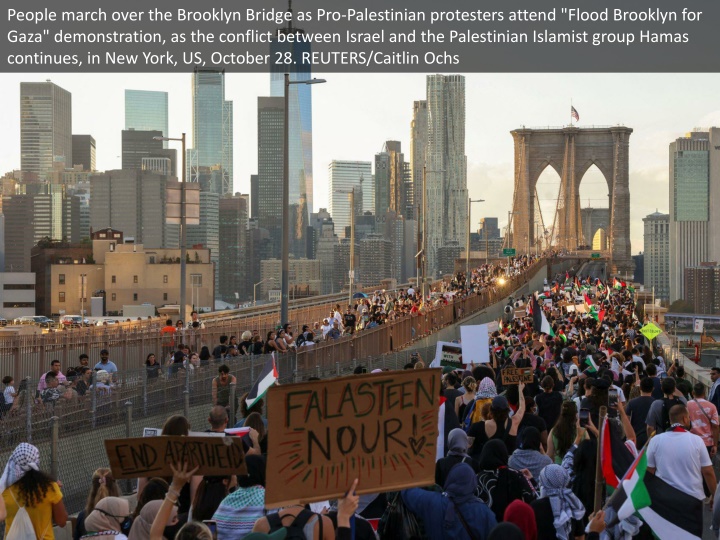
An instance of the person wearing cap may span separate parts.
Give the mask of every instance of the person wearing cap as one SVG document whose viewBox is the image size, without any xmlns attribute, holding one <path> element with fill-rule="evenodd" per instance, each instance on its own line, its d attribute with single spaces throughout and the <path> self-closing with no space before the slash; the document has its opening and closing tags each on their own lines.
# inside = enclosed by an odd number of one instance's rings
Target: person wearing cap
<svg viewBox="0 0 720 540">
<path fill-rule="evenodd" d="M 508 453 L 515 450 L 518 427 L 523 418 L 525 410 L 525 402 L 523 392 L 525 385 L 521 383 L 518 388 L 519 394 L 518 411 L 509 419 L 510 410 L 507 398 L 501 395 L 493 398 L 490 405 L 489 419 L 472 424 L 468 432 L 468 436 L 474 438 L 470 451 L 470 456 L 479 457 L 485 444 L 491 440 L 501 440 L 507 448 Z"/>
<path fill-rule="evenodd" d="M 109 352 L 106 348 L 100 351 L 100 362 L 97 363 L 94 368 L 97 371 L 102 370 L 106 371 L 112 375 L 116 374 L 118 370 L 117 366 L 111 361 L 109 359 Z"/>
</svg>

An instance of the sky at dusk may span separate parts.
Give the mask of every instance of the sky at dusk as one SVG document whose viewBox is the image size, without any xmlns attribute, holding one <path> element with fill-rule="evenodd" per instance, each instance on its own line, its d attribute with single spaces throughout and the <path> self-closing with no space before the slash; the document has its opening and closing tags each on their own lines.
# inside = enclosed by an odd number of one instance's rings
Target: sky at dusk
<svg viewBox="0 0 720 540">
<path fill-rule="evenodd" d="M 513 142 L 509 131 L 521 127 L 561 126 L 570 123 L 570 100 L 581 115 L 578 127 L 621 124 L 633 128 L 630 146 L 631 236 L 633 254 L 642 251 L 642 217 L 657 210 L 668 212 L 668 143 L 697 127 L 720 126 L 720 74 L 471 74 L 466 76 L 466 150 L 470 196 L 487 200 L 484 204 L 473 205 L 472 226 L 474 230 L 482 216 L 497 216 L 504 227 L 512 201 L 513 179 Z M 328 164 L 334 159 L 372 161 L 386 140 L 400 140 L 408 161 L 412 102 L 425 97 L 425 74 L 326 74 L 317 73 L 329 82 L 313 87 L 313 154 L 315 210 L 328 204 Z M 192 148 L 191 74 L 1 74 L 0 79 L 0 102 L 2 106 L 0 137 L 0 174 L 20 167 L 19 82 L 51 80 L 73 94 L 73 134 L 92 134 L 97 141 L 97 169 L 102 170 L 120 168 L 121 132 L 124 126 L 124 89 L 169 91 L 170 136 L 177 137 L 185 130 Z M 269 95 L 269 75 L 233 73 L 226 75 L 226 99 L 234 100 L 234 190 L 248 194 L 250 175 L 257 171 L 257 97 Z M 607 184 L 597 169 L 591 169 L 582 181 L 580 193 L 582 206 L 607 207 Z M 547 171 L 541 177 L 538 189 L 546 225 L 551 220 L 560 179 L 556 173 Z"/>
</svg>

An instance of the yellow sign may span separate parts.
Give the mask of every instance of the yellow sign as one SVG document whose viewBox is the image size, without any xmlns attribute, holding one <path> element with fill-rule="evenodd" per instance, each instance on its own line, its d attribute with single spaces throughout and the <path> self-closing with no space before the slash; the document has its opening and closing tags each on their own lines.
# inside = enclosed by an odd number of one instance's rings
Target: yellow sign
<svg viewBox="0 0 720 540">
<path fill-rule="evenodd" d="M 651 340 L 658 336 L 662 332 L 662 330 L 652 323 L 648 323 L 639 331 L 649 340 Z"/>
</svg>

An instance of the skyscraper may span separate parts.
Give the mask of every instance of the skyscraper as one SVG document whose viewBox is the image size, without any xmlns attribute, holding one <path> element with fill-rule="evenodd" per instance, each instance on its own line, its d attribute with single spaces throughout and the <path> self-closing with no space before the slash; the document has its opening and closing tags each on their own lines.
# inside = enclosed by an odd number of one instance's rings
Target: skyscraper
<svg viewBox="0 0 720 540">
<path fill-rule="evenodd" d="M 465 152 L 465 78 L 460 75 L 428 75 L 427 80 L 427 115 L 426 180 L 427 214 L 425 221 L 427 225 L 426 239 L 428 277 L 435 277 L 440 269 L 437 251 L 440 247 L 456 242 L 461 246 L 465 246 L 467 230 L 467 168 Z"/>
<path fill-rule="evenodd" d="M 656 298 L 669 299 L 669 254 L 670 250 L 669 215 L 656 212 L 643 218 L 644 228 L 644 273 L 643 280 L 644 286 L 648 289 L 654 288 Z"/>
<path fill-rule="evenodd" d="M 670 285 L 670 302 L 685 298 L 684 289 L 684 268 L 693 267 L 705 262 L 720 260 L 720 128 L 713 127 L 706 131 L 694 131 L 669 144 L 670 188 L 670 258 L 669 263 Z"/>
<path fill-rule="evenodd" d="M 375 155 L 375 173 L 374 177 L 375 189 L 375 208 L 377 215 L 382 215 L 389 210 L 406 217 L 407 207 L 406 178 L 407 172 L 401 147 L 401 143 L 397 141 L 386 141 L 381 152 Z"/>
<path fill-rule="evenodd" d="M 349 192 L 355 188 L 356 208 L 360 192 L 362 194 L 363 201 L 362 210 L 367 210 L 374 213 L 374 188 L 371 194 L 368 186 L 373 184 L 371 168 L 372 164 L 368 161 L 347 161 L 333 160 L 329 166 L 329 211 L 334 223 L 336 233 L 342 238 L 346 237 L 345 230 L 350 225 L 351 215 Z M 364 203 L 368 200 L 372 201 L 369 206 Z"/>
<path fill-rule="evenodd" d="M 284 102 L 282 97 L 258 97 L 258 217 L 259 227 L 267 229 L 273 242 L 273 258 L 280 258 L 281 248 L 283 168 L 284 136 Z"/>
<path fill-rule="evenodd" d="M 413 115 L 411 123 L 410 168 L 411 182 L 412 186 L 414 210 L 417 212 L 411 216 L 418 220 L 422 213 L 422 206 L 423 202 L 422 191 L 422 178 L 427 146 L 427 101 L 415 101 L 413 104 Z"/>
<path fill-rule="evenodd" d="M 63 157 L 66 163 L 72 160 L 72 104 L 71 93 L 49 81 L 43 82 L 23 82 L 20 86 L 20 110 L 21 168 L 24 173 L 35 173 L 41 178 L 53 168 L 53 162 L 56 157 Z"/>
<path fill-rule="evenodd" d="M 177 180 L 148 171 L 134 170 L 115 170 L 92 175 L 90 179 L 91 196 L 90 215 L 90 223 L 93 230 L 103 229 L 109 227 L 123 232 L 126 239 L 130 237 L 148 248 L 176 248 L 179 244 L 179 225 L 166 223 L 167 184 Z"/>
<path fill-rule="evenodd" d="M 176 161 L 177 151 L 174 149 L 168 149 L 163 147 L 163 141 L 156 140 L 156 137 L 162 137 L 162 131 L 140 131 L 139 130 L 123 130 L 121 136 L 121 166 L 123 170 L 140 170 L 149 167 L 148 161 L 143 168 L 143 160 L 149 158 L 166 158 L 170 160 L 170 165 L 169 169 L 172 176 L 176 176 Z"/>
<path fill-rule="evenodd" d="M 211 167 L 219 165 L 222 171 L 221 195 L 233 193 L 233 102 L 225 100 L 225 83 L 224 72 L 196 69 L 192 76 L 193 122 L 193 147 L 188 153 L 190 157 L 188 161 L 189 181 L 197 181 L 197 169 L 201 167 Z"/>
<path fill-rule="evenodd" d="M 125 130 L 148 131 L 160 131 L 163 137 L 168 137 L 168 92 L 136 90 L 125 89 Z M 168 142 L 162 141 L 163 148 L 167 148 Z"/>
<path fill-rule="evenodd" d="M 248 195 L 235 194 L 224 196 L 219 202 L 219 235 L 220 239 L 219 252 L 219 279 L 218 283 L 219 297 L 226 302 L 236 303 L 236 292 L 239 298 L 244 299 L 248 296 L 247 271 L 249 267 L 246 263 L 247 251 L 246 252 L 249 204 Z"/>
<path fill-rule="evenodd" d="M 95 171 L 96 163 L 96 143 L 94 138 L 90 135 L 80 135 L 72 134 L 72 166 L 78 165 L 82 165 L 84 171 Z"/>
<path fill-rule="evenodd" d="M 298 204 L 302 196 L 305 196 L 306 215 L 304 218 L 307 223 L 313 210 L 312 125 L 312 85 L 295 84 L 289 86 L 288 93 L 289 108 L 288 112 L 289 174 L 290 204 Z M 284 55 L 289 52 L 293 61 L 291 64 L 272 64 L 270 95 L 274 97 L 284 97 L 284 73 L 289 73 L 291 81 L 302 81 L 311 79 L 311 65 L 303 59 L 303 54 L 311 52 L 311 43 L 305 41 L 281 42 L 276 39 L 271 42 L 270 53 L 274 59 L 277 54 Z M 289 22 L 287 26 L 277 30 L 277 35 L 292 36 L 301 36 L 306 33 Z M 290 5 L 287 11 L 292 12 Z"/>
</svg>

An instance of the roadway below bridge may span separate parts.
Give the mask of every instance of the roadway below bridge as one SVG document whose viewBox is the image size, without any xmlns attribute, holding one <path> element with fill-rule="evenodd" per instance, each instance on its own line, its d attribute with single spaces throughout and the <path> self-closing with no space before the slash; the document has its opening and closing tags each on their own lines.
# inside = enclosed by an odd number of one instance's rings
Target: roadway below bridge
<svg viewBox="0 0 720 540">
<path fill-rule="evenodd" d="M 604 281 L 608 279 L 606 261 L 590 261 L 583 264 L 578 270 L 577 275 L 580 279 L 585 279 L 590 278 L 593 282 L 597 279 Z"/>
</svg>

